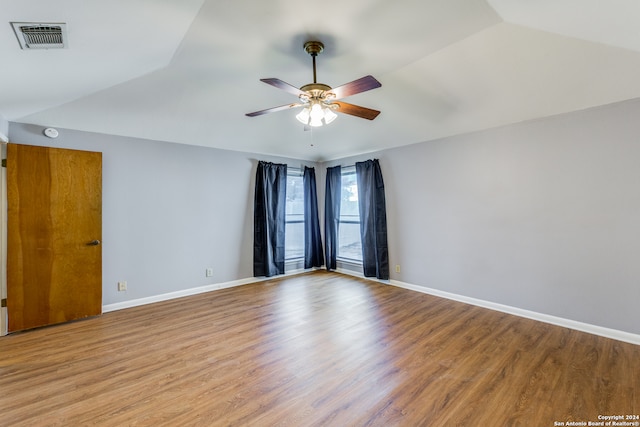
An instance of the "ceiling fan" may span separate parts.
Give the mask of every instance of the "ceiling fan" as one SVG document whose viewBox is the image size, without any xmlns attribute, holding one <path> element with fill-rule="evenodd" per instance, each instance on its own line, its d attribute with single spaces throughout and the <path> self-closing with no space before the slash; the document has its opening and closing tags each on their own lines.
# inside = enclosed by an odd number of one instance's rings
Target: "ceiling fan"
<svg viewBox="0 0 640 427">
<path fill-rule="evenodd" d="M 266 78 L 261 81 L 297 96 L 300 101 L 280 106 L 245 114 L 246 116 L 253 117 L 269 113 L 301 107 L 304 109 L 295 117 L 303 124 L 316 127 L 331 123 L 337 116 L 335 112 L 342 113 L 370 120 L 374 119 L 379 115 L 380 111 L 340 101 L 340 99 L 380 87 L 381 83 L 369 75 L 356 80 L 334 88 L 322 83 L 317 83 L 316 72 L 316 56 L 323 51 L 324 45 L 318 41 L 309 41 L 304 44 L 305 51 L 311 55 L 313 63 L 313 83 L 304 85 L 299 89 L 277 78 Z"/>
</svg>

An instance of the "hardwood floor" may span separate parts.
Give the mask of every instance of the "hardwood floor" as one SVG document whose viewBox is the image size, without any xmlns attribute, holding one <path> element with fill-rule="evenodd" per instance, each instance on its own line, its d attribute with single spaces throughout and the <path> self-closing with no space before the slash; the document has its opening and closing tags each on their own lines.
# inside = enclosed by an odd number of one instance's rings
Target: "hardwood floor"
<svg viewBox="0 0 640 427">
<path fill-rule="evenodd" d="M 640 347 L 596 336 L 343 275 L 318 271 L 105 314 L 99 317 L 0 338 L 0 425 L 7 426 L 192 426 L 511 426 L 551 426 L 570 421 L 597 422 L 599 415 L 640 415 Z"/>
</svg>

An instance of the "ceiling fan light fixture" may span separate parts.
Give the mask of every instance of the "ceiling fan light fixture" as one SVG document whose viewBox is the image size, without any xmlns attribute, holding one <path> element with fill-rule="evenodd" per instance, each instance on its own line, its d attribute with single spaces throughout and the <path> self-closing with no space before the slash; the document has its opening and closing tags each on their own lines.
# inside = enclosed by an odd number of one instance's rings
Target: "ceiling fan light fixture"
<svg viewBox="0 0 640 427">
<path fill-rule="evenodd" d="M 314 127 L 319 127 L 323 126 L 321 119 L 315 118 L 311 118 L 309 122 L 309 126 Z"/>
<path fill-rule="evenodd" d="M 310 113 L 310 109 L 309 107 L 305 107 L 296 115 L 296 119 L 300 122 L 306 125 L 309 123 Z"/>
<path fill-rule="evenodd" d="M 323 125 L 322 120 L 324 118 L 324 114 L 322 110 L 322 107 L 318 104 L 314 104 L 311 108 L 309 123 L 308 122 L 309 126 L 315 127 L 319 127 Z"/>
<path fill-rule="evenodd" d="M 331 109 L 329 106 L 324 105 L 316 101 L 312 105 L 304 108 L 295 116 L 298 121 L 306 125 L 314 127 L 319 127 L 334 121 L 337 116 Z"/>
<path fill-rule="evenodd" d="M 325 108 L 324 111 L 324 118 L 325 124 L 329 124 L 337 118 L 337 114 L 336 114 L 329 108 Z"/>
<path fill-rule="evenodd" d="M 314 120 L 320 120 L 324 117 L 324 113 L 322 107 L 319 103 L 314 103 L 311 108 L 310 114 L 310 118 Z"/>
</svg>

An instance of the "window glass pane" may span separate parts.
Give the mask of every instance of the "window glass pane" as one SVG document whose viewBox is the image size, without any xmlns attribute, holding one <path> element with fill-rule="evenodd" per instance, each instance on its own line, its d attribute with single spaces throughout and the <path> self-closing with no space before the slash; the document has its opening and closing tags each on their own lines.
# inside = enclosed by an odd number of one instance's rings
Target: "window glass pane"
<svg viewBox="0 0 640 427">
<path fill-rule="evenodd" d="M 347 223 L 341 221 L 339 228 L 339 234 L 338 239 L 339 243 L 337 256 L 340 258 L 344 258 L 352 260 L 362 261 L 362 252 L 360 232 L 360 223 Z"/>
<path fill-rule="evenodd" d="M 285 259 L 289 260 L 290 259 L 302 258 L 304 255 L 304 222 L 299 222 L 293 223 L 287 221 L 285 229 Z"/>
<path fill-rule="evenodd" d="M 362 261 L 362 253 L 360 233 L 360 224 L 358 198 L 357 180 L 355 172 L 348 171 L 342 173 L 341 204 L 340 221 L 338 241 L 338 250 L 337 257 L 357 261 Z"/>
<path fill-rule="evenodd" d="M 345 216 L 345 219 L 352 218 L 359 220 L 358 193 L 356 173 L 342 173 L 341 205 L 340 209 L 341 219 Z"/>
<path fill-rule="evenodd" d="M 288 168 L 287 177 L 287 184 L 286 195 L 287 193 L 286 206 L 285 247 L 285 259 L 291 259 L 302 258 L 304 255 L 304 198 L 303 179 L 300 169 Z"/>
</svg>

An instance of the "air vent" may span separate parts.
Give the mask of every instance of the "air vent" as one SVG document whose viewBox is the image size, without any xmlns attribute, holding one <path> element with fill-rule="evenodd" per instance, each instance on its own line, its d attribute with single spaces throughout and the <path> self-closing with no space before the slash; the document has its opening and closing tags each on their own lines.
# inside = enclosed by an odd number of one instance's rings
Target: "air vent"
<svg viewBox="0 0 640 427">
<path fill-rule="evenodd" d="M 37 23 L 13 22 L 12 24 L 14 31 L 22 49 L 44 49 L 67 48 L 67 34 L 66 30 L 67 25 L 64 23 Z"/>
</svg>

